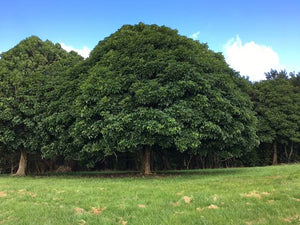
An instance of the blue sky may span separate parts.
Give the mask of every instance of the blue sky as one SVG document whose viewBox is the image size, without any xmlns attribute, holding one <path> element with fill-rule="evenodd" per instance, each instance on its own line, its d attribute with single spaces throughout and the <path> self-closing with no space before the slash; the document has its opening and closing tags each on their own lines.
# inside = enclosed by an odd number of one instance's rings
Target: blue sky
<svg viewBox="0 0 300 225">
<path fill-rule="evenodd" d="M 175 0 L 169 1 L 157 0 L 147 1 L 137 0 L 117 1 L 85 0 L 53 0 L 49 1 L 43 0 L 10 0 L 1 2 L 0 15 L 0 52 L 6 51 L 14 46 L 23 39 L 35 34 L 44 40 L 48 39 L 54 42 L 62 43 L 63 48 L 81 50 L 82 55 L 94 48 L 97 43 L 114 32 L 124 24 L 136 24 L 140 22 L 151 24 L 165 25 L 178 30 L 180 34 L 191 37 L 202 42 L 208 43 L 210 49 L 224 54 L 228 63 L 242 74 L 249 76 L 251 80 L 259 80 L 264 78 L 263 72 L 267 72 L 271 68 L 281 69 L 285 68 L 289 71 L 300 71 L 300 0 L 294 0 L 243 0 L 205 0 Z"/>
</svg>

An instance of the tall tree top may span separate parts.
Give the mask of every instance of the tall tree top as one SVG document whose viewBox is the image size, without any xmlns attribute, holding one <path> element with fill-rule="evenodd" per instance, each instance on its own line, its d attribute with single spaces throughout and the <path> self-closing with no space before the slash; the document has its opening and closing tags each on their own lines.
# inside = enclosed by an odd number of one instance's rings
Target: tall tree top
<svg viewBox="0 0 300 225">
<path fill-rule="evenodd" d="M 113 60 L 113 55 L 117 53 L 121 55 L 133 58 L 138 58 L 142 61 L 148 61 L 149 59 L 158 58 L 169 61 L 170 60 L 181 62 L 186 62 L 197 66 L 203 73 L 221 72 L 234 73 L 228 66 L 222 54 L 220 53 L 216 53 L 208 49 L 207 44 L 200 44 L 199 42 L 178 34 L 178 31 L 164 26 L 152 25 L 148 25 L 141 23 L 135 25 L 123 25 L 118 31 L 101 41 L 99 43 L 94 49 L 89 57 L 90 65 L 95 65 L 97 62 L 102 60 L 105 55 L 111 55 L 110 59 Z M 115 63 L 107 61 L 106 67 Z"/>
</svg>

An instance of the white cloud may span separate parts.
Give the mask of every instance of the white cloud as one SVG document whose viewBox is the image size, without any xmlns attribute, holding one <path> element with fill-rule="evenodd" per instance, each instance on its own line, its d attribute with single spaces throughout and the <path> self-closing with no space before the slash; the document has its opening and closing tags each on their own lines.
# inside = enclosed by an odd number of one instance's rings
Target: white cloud
<svg viewBox="0 0 300 225">
<path fill-rule="evenodd" d="M 60 43 L 61 47 L 68 52 L 73 51 L 77 52 L 80 55 L 85 58 L 89 57 L 89 55 L 91 51 L 88 47 L 84 46 L 83 49 L 76 49 L 71 46 L 69 46 L 63 43 Z"/>
<path fill-rule="evenodd" d="M 192 34 L 191 36 L 190 34 L 190 38 L 195 39 L 193 40 L 197 40 L 199 38 L 200 32 L 201 31 L 197 31 L 197 32 Z"/>
<path fill-rule="evenodd" d="M 224 47 L 224 54 L 227 62 L 231 67 L 237 71 L 239 71 L 241 75 L 248 76 L 251 81 L 257 81 L 265 79 L 265 72 L 269 72 L 271 68 L 274 69 L 279 69 L 277 70 L 284 68 L 280 64 L 279 57 L 277 53 L 270 47 L 262 45 L 257 44 L 253 41 L 243 44 L 239 36 L 234 39 L 233 37 L 230 41 L 228 41 Z"/>
</svg>

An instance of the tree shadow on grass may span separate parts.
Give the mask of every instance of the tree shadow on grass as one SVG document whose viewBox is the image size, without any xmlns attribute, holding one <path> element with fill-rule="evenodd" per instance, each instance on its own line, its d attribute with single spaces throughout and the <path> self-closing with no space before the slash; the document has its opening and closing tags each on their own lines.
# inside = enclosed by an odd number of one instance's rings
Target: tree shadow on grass
<svg viewBox="0 0 300 225">
<path fill-rule="evenodd" d="M 53 177 L 76 178 L 98 178 L 96 177 L 103 178 L 147 178 L 180 177 L 206 176 L 226 175 L 230 175 L 243 173 L 245 170 L 238 168 L 230 168 L 226 169 L 208 169 L 186 170 L 179 170 L 159 171 L 155 171 L 149 175 L 144 175 L 137 171 L 88 171 L 76 172 L 54 173 L 32 174 L 28 176 L 37 177 Z"/>
</svg>

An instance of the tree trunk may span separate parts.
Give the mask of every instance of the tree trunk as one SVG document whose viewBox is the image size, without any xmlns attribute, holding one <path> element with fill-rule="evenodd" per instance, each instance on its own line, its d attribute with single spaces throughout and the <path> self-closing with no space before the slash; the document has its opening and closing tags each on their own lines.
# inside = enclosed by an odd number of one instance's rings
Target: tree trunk
<svg viewBox="0 0 300 225">
<path fill-rule="evenodd" d="M 10 168 L 11 176 L 14 172 L 14 166 L 13 157 L 11 157 L 10 160 Z"/>
<path fill-rule="evenodd" d="M 143 150 L 142 161 L 142 174 L 147 175 L 151 174 L 151 167 L 150 169 L 151 161 L 151 148 L 150 146 L 146 146 Z"/>
<path fill-rule="evenodd" d="M 277 144 L 276 139 L 273 143 L 273 161 L 272 165 L 277 165 L 278 163 L 277 148 Z"/>
<path fill-rule="evenodd" d="M 206 167 L 206 156 L 201 156 L 199 157 L 201 165 L 201 169 L 205 169 Z"/>
<path fill-rule="evenodd" d="M 293 154 L 293 143 L 292 141 L 290 149 L 290 153 L 288 155 L 288 163 L 290 163 L 292 154 Z"/>
<path fill-rule="evenodd" d="M 287 147 L 288 146 L 284 145 L 284 149 L 286 158 L 287 158 L 287 163 L 289 161 L 287 149 Z"/>
<path fill-rule="evenodd" d="M 189 156 L 189 158 L 186 162 L 186 160 L 184 161 L 185 167 L 185 169 L 189 170 L 188 169 L 190 168 L 190 164 L 193 156 L 191 153 Z"/>
<path fill-rule="evenodd" d="M 163 164 L 164 171 L 165 170 L 170 170 L 171 167 L 170 166 L 169 160 L 168 157 L 167 157 L 164 155 L 162 157 L 164 166 Z"/>
<path fill-rule="evenodd" d="M 51 159 L 49 160 L 42 159 L 41 163 L 45 164 L 48 168 L 48 169 L 51 174 L 54 170 L 54 164 L 55 164 L 54 160 Z M 42 172 L 46 172 L 44 171 L 47 170 L 47 168 L 42 169 L 45 170 Z"/>
<path fill-rule="evenodd" d="M 21 150 L 20 160 L 19 163 L 19 167 L 15 175 L 18 176 L 26 176 L 27 160 L 27 154 L 25 150 Z"/>
</svg>

